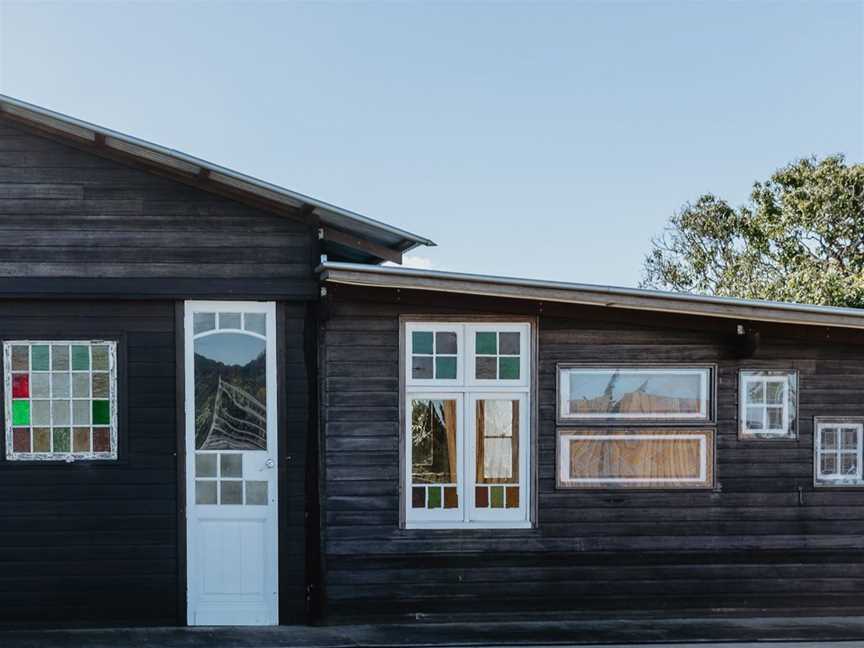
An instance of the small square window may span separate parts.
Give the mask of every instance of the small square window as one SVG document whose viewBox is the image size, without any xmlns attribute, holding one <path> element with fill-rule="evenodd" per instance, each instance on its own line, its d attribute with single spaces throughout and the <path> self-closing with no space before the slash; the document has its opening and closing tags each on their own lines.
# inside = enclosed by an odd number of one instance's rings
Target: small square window
<svg viewBox="0 0 864 648">
<path fill-rule="evenodd" d="M 864 486 L 862 475 L 862 439 L 864 435 L 864 423 L 856 420 L 817 418 L 815 424 L 814 446 L 815 450 L 815 485 L 834 486 Z"/>
<path fill-rule="evenodd" d="M 741 370 L 739 377 L 739 438 L 743 440 L 789 440 L 797 438 L 797 373 L 793 371 Z"/>
<path fill-rule="evenodd" d="M 116 342 L 75 340 L 71 341 L 24 341 L 4 342 L 6 457 L 11 460 L 42 460 L 117 459 L 115 399 L 116 390 Z"/>
</svg>

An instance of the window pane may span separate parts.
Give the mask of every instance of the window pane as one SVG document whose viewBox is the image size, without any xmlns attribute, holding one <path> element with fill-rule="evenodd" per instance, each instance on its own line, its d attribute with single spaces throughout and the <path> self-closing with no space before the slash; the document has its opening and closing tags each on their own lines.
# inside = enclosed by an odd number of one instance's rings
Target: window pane
<svg viewBox="0 0 864 648">
<path fill-rule="evenodd" d="M 52 369 L 65 371 L 70 368 L 69 351 L 69 345 L 52 345 Z"/>
<path fill-rule="evenodd" d="M 193 333 L 196 334 L 203 333 L 215 329 L 216 326 L 215 321 L 215 313 L 194 313 L 193 318 Z"/>
<path fill-rule="evenodd" d="M 30 369 L 29 356 L 29 346 L 17 345 L 12 347 L 11 355 L 12 357 L 11 362 L 12 366 L 11 369 L 15 371 L 21 370 L 26 371 Z"/>
<path fill-rule="evenodd" d="M 476 357 L 475 362 L 475 367 L 476 371 L 475 375 L 477 379 L 497 379 L 497 357 Z"/>
<path fill-rule="evenodd" d="M 196 504 L 201 505 L 213 505 L 217 504 L 217 481 L 206 481 L 196 480 L 195 484 L 196 494 Z"/>
<path fill-rule="evenodd" d="M 437 379 L 455 379 L 457 375 L 457 358 L 454 356 L 446 356 L 442 357 L 438 356 L 435 358 L 436 366 L 435 375 Z"/>
<path fill-rule="evenodd" d="M 857 472 L 857 453 L 844 453 L 840 455 L 841 467 L 841 474 L 848 476 L 854 476 Z"/>
<path fill-rule="evenodd" d="M 195 420 L 196 450 L 266 450 L 266 345 L 264 339 L 241 333 L 216 333 L 194 340 Z"/>
<path fill-rule="evenodd" d="M 846 450 L 857 449 L 858 443 L 858 433 L 856 428 L 843 428 L 841 436 L 841 448 Z"/>
<path fill-rule="evenodd" d="M 32 397 L 37 398 L 48 398 L 50 395 L 50 374 L 44 373 L 34 373 L 30 375 L 30 382 L 32 393 Z"/>
<path fill-rule="evenodd" d="M 90 370 L 90 351 L 89 346 L 81 345 L 72 345 L 71 350 L 71 365 L 73 370 Z"/>
<path fill-rule="evenodd" d="M 70 429 L 67 427 L 62 427 L 60 428 L 53 428 L 53 452 L 58 453 L 66 453 L 71 452 L 71 442 Z"/>
<path fill-rule="evenodd" d="M 477 431 L 477 483 L 489 483 L 518 482 L 518 434 L 519 400 L 479 400 L 476 405 Z"/>
<path fill-rule="evenodd" d="M 225 505 L 240 505 L 243 501 L 243 482 L 238 480 L 236 481 L 220 481 L 220 504 Z"/>
<path fill-rule="evenodd" d="M 767 425 L 768 429 L 774 430 L 783 429 L 783 411 L 782 407 L 767 407 Z"/>
<path fill-rule="evenodd" d="M 831 475 L 836 474 L 837 471 L 836 454 L 831 453 L 829 454 L 822 454 L 820 460 L 820 470 L 823 475 Z"/>
<path fill-rule="evenodd" d="M 499 335 L 499 340 L 500 348 L 499 353 L 502 355 L 520 355 L 520 334 L 517 332 L 501 332 Z"/>
<path fill-rule="evenodd" d="M 411 411 L 412 455 L 412 474 L 414 483 L 457 483 L 457 455 L 456 400 L 412 400 Z"/>
<path fill-rule="evenodd" d="M 824 450 L 835 450 L 838 446 L 838 430 L 835 428 L 822 428 L 821 433 L 821 438 L 820 447 Z"/>
<path fill-rule="evenodd" d="M 46 453 L 51 451 L 51 434 L 49 428 L 33 428 L 33 452 Z"/>
<path fill-rule="evenodd" d="M 243 475 L 243 470 L 242 466 L 243 460 L 243 455 L 239 453 L 235 454 L 220 454 L 220 469 L 222 478 L 241 478 Z"/>
<path fill-rule="evenodd" d="M 746 411 L 746 420 L 747 428 L 751 430 L 759 430 L 763 429 L 763 423 L 764 409 L 761 407 L 748 407 Z"/>
<path fill-rule="evenodd" d="M 266 336 L 266 317 L 264 313 L 244 313 L 244 328 L 249 331 L 256 333 L 262 336 Z"/>
<path fill-rule="evenodd" d="M 246 499 L 246 505 L 268 505 L 268 483 L 265 481 L 245 481 Z"/>
<path fill-rule="evenodd" d="M 457 337 L 455 332 L 436 332 L 436 346 L 435 350 L 436 354 L 457 354 Z"/>
<path fill-rule="evenodd" d="M 66 373 L 51 373 L 52 395 L 53 398 L 68 398 L 70 395 L 70 374 Z"/>
<path fill-rule="evenodd" d="M 492 355 L 497 354 L 497 334 L 494 332 L 477 332 L 475 339 L 475 354 Z"/>
<path fill-rule="evenodd" d="M 412 352 L 416 354 L 424 354 L 431 355 L 433 352 L 433 336 L 432 332 L 416 331 L 412 333 Z"/>
<path fill-rule="evenodd" d="M 104 345 L 100 345 L 91 347 L 93 368 L 95 370 L 109 370 L 109 354 L 108 347 Z"/>
<path fill-rule="evenodd" d="M 753 404 L 761 404 L 765 402 L 765 385 L 761 380 L 747 381 L 747 402 Z"/>
<path fill-rule="evenodd" d="M 499 357 L 499 378 L 503 380 L 508 379 L 518 380 L 520 377 L 520 359 L 517 357 Z"/>
<path fill-rule="evenodd" d="M 707 384 L 708 369 L 680 370 L 629 369 L 588 369 L 572 368 L 562 370 L 568 373 L 569 393 L 562 395 L 569 400 L 565 404 L 565 413 L 574 417 L 645 418 L 656 416 L 668 418 L 701 418 L 707 415 L 707 396 L 703 391 L 703 383 Z"/>
<path fill-rule="evenodd" d="M 33 345 L 31 348 L 32 366 L 32 370 L 41 371 L 45 371 L 49 370 L 49 345 Z"/>
<path fill-rule="evenodd" d="M 412 377 L 416 379 L 433 379 L 433 364 L 434 358 L 431 356 L 412 356 Z"/>
<path fill-rule="evenodd" d="M 196 453 L 195 458 L 195 473 L 196 477 L 217 477 L 217 454 L 206 453 Z"/>
<path fill-rule="evenodd" d="M 784 399 L 785 383 L 778 381 L 769 381 L 766 386 L 766 399 L 768 404 L 782 404 Z"/>
<path fill-rule="evenodd" d="M 241 313 L 223 312 L 224 313 L 219 313 L 218 324 L 219 329 L 241 329 Z"/>
</svg>

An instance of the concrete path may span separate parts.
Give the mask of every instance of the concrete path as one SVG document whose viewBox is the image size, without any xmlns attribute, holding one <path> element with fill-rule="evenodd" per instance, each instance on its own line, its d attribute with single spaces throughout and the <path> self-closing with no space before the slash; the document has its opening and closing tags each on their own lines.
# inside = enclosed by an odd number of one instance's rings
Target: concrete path
<svg viewBox="0 0 864 648">
<path fill-rule="evenodd" d="M 717 619 L 707 618 L 656 620 L 612 620 L 511 623 L 420 623 L 408 625 L 362 625 L 321 627 L 289 626 L 270 628 L 140 628 L 108 630 L 25 630 L 0 632 L 0 647 L 5 648 L 393 648 L 398 646 L 443 647 L 511 646 L 520 648 L 603 645 L 607 648 L 621 648 L 642 644 L 680 648 L 705 648 L 712 645 L 721 645 L 728 648 L 806 648 L 838 646 L 864 646 L 864 619 L 853 617 L 814 618 Z"/>
</svg>

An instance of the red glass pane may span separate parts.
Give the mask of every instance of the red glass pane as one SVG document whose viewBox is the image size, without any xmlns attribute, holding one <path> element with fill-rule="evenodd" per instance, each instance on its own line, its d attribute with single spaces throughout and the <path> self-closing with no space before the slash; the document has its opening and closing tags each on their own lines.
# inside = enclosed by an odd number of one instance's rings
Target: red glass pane
<svg viewBox="0 0 864 648">
<path fill-rule="evenodd" d="M 12 381 L 13 398 L 29 398 L 29 374 L 13 374 Z"/>
<path fill-rule="evenodd" d="M 478 508 L 489 508 L 489 503 L 488 488 L 481 486 L 475 486 L 475 506 Z"/>
</svg>

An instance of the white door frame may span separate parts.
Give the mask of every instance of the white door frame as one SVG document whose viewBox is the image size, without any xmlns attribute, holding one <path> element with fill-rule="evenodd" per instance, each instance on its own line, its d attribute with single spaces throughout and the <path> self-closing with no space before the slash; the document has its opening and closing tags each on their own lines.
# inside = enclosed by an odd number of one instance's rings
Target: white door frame
<svg viewBox="0 0 864 648">
<path fill-rule="evenodd" d="M 276 326 L 276 302 L 232 301 L 189 301 L 184 303 L 184 312 L 185 430 L 185 471 L 183 477 L 186 487 L 186 596 L 188 625 L 278 625 L 279 593 L 278 575 L 279 571 L 278 502 L 278 400 Z M 268 570 L 266 594 L 272 585 L 273 596 L 268 609 L 254 615 L 254 621 L 244 617 L 242 608 L 237 613 L 230 601 L 225 602 L 226 614 L 214 621 L 211 614 L 210 620 L 201 621 L 198 606 L 201 577 L 197 571 L 202 568 L 203 557 L 199 555 L 200 540 L 198 532 L 199 509 L 205 508 L 196 504 L 195 463 L 196 452 L 195 435 L 195 384 L 193 316 L 194 312 L 240 313 L 265 313 L 266 331 L 265 341 L 266 359 L 266 419 L 267 451 L 255 451 L 256 462 L 260 458 L 261 467 L 252 474 L 269 482 L 268 499 L 264 524 L 265 555 L 262 559 Z M 264 506 L 250 507 L 243 505 L 229 507 L 240 520 L 248 511 L 263 512 Z M 203 510 L 218 511 L 222 506 L 209 506 Z M 244 481 L 248 477 L 244 466 Z"/>
</svg>

